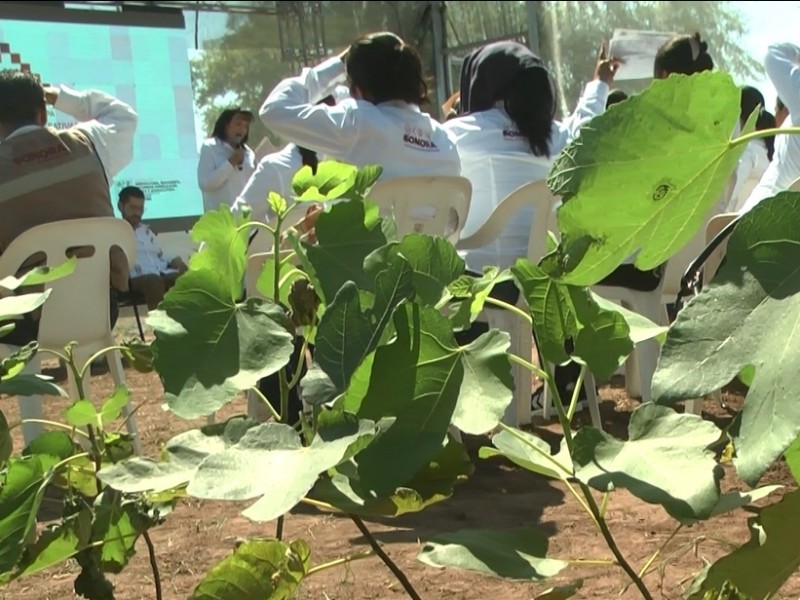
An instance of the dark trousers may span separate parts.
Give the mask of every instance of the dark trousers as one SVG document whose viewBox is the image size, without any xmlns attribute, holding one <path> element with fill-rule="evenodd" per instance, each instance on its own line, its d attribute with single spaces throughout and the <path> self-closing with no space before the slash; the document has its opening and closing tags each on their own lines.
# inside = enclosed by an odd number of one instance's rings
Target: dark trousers
<svg viewBox="0 0 800 600">
<path fill-rule="evenodd" d="M 280 376 L 278 372 L 260 380 L 258 386 L 259 390 L 266 398 L 275 411 L 280 413 Z M 287 381 L 292 381 L 298 362 L 302 359 L 301 378 L 305 376 L 307 369 L 305 358 L 301 355 L 304 339 L 300 336 L 296 336 L 294 344 L 294 349 L 290 361 L 284 369 Z M 299 422 L 302 411 L 302 402 L 300 397 L 299 384 L 289 391 L 288 419 L 284 420 L 292 426 Z"/>
<path fill-rule="evenodd" d="M 38 339 L 39 329 L 39 322 L 38 318 L 33 318 L 30 314 L 26 314 L 21 319 L 0 322 L 0 326 L 13 322 L 15 326 L 14 330 L 5 336 L 0 337 L 0 344 L 5 344 L 22 347 Z M 110 326 L 113 329 L 118 319 L 119 313 L 119 308 L 117 300 L 117 292 L 111 287 L 109 291 L 110 313 Z"/>
</svg>

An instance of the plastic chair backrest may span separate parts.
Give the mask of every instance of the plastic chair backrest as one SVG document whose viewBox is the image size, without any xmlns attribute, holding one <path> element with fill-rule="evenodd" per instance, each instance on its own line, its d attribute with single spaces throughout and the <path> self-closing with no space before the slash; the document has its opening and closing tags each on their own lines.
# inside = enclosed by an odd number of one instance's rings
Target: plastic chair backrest
<svg viewBox="0 0 800 600">
<path fill-rule="evenodd" d="M 368 199 L 378 205 L 383 215 L 394 214 L 399 238 L 411 233 L 422 233 L 447 237 L 455 244 L 465 223 L 471 200 L 472 186 L 468 179 L 455 176 L 408 176 L 378 181 L 369 192 Z"/>
<path fill-rule="evenodd" d="M 487 221 L 472 235 L 459 241 L 456 248 L 463 250 L 486 246 L 496 240 L 506 226 L 517 214 L 520 210 L 530 206 L 534 207 L 536 216 L 533 223 L 529 242 L 527 259 L 537 263 L 546 253 L 548 230 L 557 230 L 556 215 L 554 210 L 559 200 L 551 193 L 544 180 L 540 180 L 523 185 L 512 192 L 496 207 Z M 547 218 L 540 218 L 545 214 Z"/>
<path fill-rule="evenodd" d="M 135 263 L 136 243 L 132 228 L 125 220 L 109 217 L 100 217 L 52 222 L 32 228 L 15 239 L 0 257 L 0 273 L 4 276 L 16 273 L 27 259 L 40 252 L 46 256 L 46 266 L 55 267 L 67 260 L 67 249 L 91 246 L 94 250 L 91 256 L 78 258 L 75 270 L 71 275 L 46 284 L 51 293 L 42 310 L 39 331 L 39 342 L 44 348 L 59 349 L 74 341 L 82 345 L 105 340 L 110 332 L 110 264 L 109 251 L 115 246 L 121 248 L 131 266 Z"/>
<path fill-rule="evenodd" d="M 681 287 L 681 280 L 685 271 L 692 261 L 700 255 L 706 245 L 706 227 L 702 227 L 685 246 L 669 259 L 664 275 L 662 279 L 664 283 L 662 290 L 665 297 L 669 298 L 669 303 L 679 294 Z M 735 172 L 730 178 L 723 194 L 707 213 L 706 226 L 713 217 L 719 214 L 724 214 L 724 210 L 728 206 L 736 181 Z"/>
</svg>

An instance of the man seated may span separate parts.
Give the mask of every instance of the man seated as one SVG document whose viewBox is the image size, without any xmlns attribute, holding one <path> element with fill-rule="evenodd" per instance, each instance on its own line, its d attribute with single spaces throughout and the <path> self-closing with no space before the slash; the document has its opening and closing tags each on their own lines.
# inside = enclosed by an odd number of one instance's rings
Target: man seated
<svg viewBox="0 0 800 600">
<path fill-rule="evenodd" d="M 34 75 L 14 70 L 0 71 L 0 253 L 4 252 L 17 237 L 31 228 L 47 223 L 79 218 L 114 217 L 108 184 L 133 158 L 133 142 L 138 116 L 129 105 L 103 92 L 94 90 L 80 92 L 65 86 L 44 88 Z M 1 342 L 12 345 L 24 345 L 38 338 L 38 312 L 15 322 L 16 328 Z M 111 285 L 118 290 L 126 292 L 129 278 L 127 259 L 118 247 L 111 251 Z M 49 104 L 79 122 L 71 127 L 59 130 L 47 126 L 47 108 Z M 30 258 L 21 268 L 23 272 L 42 263 L 43 257 L 39 254 Z M 112 327 L 117 315 L 115 295 L 112 288 L 110 299 Z"/>
<path fill-rule="evenodd" d="M 174 284 L 178 276 L 188 269 L 181 257 L 166 258 L 155 234 L 142 220 L 144 212 L 145 198 L 144 192 L 138 187 L 130 186 L 122 189 L 119 195 L 118 207 L 124 219 L 129 222 L 134 231 L 136 240 L 136 263 L 130 270 L 131 276 L 129 287 L 132 292 L 140 294 L 144 297 L 149 310 L 156 309 L 166 293 Z"/>
</svg>

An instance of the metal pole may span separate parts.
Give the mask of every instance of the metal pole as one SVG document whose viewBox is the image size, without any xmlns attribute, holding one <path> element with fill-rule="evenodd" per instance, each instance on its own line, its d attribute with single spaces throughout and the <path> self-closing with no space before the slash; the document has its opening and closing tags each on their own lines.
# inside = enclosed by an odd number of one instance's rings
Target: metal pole
<svg viewBox="0 0 800 600">
<path fill-rule="evenodd" d="M 447 65 L 446 36 L 444 16 L 445 6 L 445 2 L 441 1 L 431 1 L 429 4 L 431 12 L 431 23 L 433 38 L 434 64 L 436 83 L 436 107 L 435 114 L 441 113 L 441 107 L 447 98 Z"/>
<path fill-rule="evenodd" d="M 526 2 L 528 33 L 528 45 L 531 51 L 540 56 L 541 56 L 540 47 L 538 13 L 538 1 L 529 0 Z"/>
</svg>

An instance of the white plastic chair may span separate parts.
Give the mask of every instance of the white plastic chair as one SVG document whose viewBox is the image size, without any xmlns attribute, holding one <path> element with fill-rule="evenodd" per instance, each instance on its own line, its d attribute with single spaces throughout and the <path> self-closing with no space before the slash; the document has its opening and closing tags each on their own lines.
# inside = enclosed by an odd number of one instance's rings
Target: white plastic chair
<svg viewBox="0 0 800 600">
<path fill-rule="evenodd" d="M 110 325 L 110 311 L 109 298 L 110 264 L 109 253 L 112 247 L 119 247 L 126 256 L 129 264 L 134 264 L 136 244 L 132 228 L 125 220 L 102 217 L 53 222 L 32 228 L 15 239 L 0 257 L 0 274 L 4 276 L 16 273 L 28 258 L 40 252 L 46 256 L 46 266 L 55 267 L 67 259 L 67 249 L 82 247 L 94 247 L 92 256 L 78 259 L 76 269 L 71 275 L 46 284 L 51 293 L 43 307 L 40 320 L 38 341 L 41 348 L 60 350 L 75 341 L 74 356 L 79 367 L 83 366 L 94 353 L 115 344 Z M 41 397 L 18 398 L 21 419 L 41 419 L 43 414 Z M 116 387 L 125 385 L 125 377 L 120 355 L 116 350 L 106 354 L 111 376 Z M 123 410 L 128 431 L 132 437 L 135 452 L 141 455 L 141 446 L 134 417 L 127 405 Z M 23 436 L 26 444 L 43 432 L 42 425 L 27 422 L 23 427 Z M 76 383 L 68 369 L 70 396 L 73 400 L 78 399 Z M 29 372 L 39 372 L 41 367 L 37 357 L 29 366 Z M 91 398 L 89 377 L 84 382 L 84 392 L 87 399 Z M 13 347 L 0 344 L 1 350 L 10 353 L 14 351 Z"/>
<path fill-rule="evenodd" d="M 515 190 L 499 203 L 486 222 L 472 235 L 458 242 L 457 249 L 462 250 L 484 247 L 494 242 L 511 220 L 524 208 L 534 207 L 535 215 L 530 234 L 527 258 L 536 264 L 546 253 L 548 230 L 555 225 L 555 207 L 558 201 L 550 192 L 545 181 L 537 181 L 523 185 Z M 512 338 L 509 351 L 527 360 L 533 356 L 533 337 L 529 323 L 506 310 L 486 309 L 480 318 L 494 328 L 508 332 Z M 504 422 L 513 426 L 529 424 L 532 418 L 531 401 L 532 375 L 528 368 L 513 363 L 512 370 L 515 387 L 513 400 L 504 417 Z M 587 378 L 586 387 L 592 421 L 595 426 L 600 427 L 600 414 L 592 378 Z M 544 417 L 548 418 L 548 408 L 551 402 L 549 389 L 545 386 L 543 391 Z M 520 297 L 519 306 L 527 310 L 524 299 Z"/>
<path fill-rule="evenodd" d="M 412 233 L 421 233 L 446 237 L 455 245 L 465 224 L 470 204 L 472 189 L 470 181 L 464 177 L 448 176 L 409 176 L 377 181 L 368 195 L 368 200 L 379 205 L 382 214 L 394 214 L 399 237 Z"/>
</svg>

